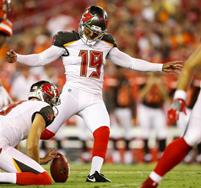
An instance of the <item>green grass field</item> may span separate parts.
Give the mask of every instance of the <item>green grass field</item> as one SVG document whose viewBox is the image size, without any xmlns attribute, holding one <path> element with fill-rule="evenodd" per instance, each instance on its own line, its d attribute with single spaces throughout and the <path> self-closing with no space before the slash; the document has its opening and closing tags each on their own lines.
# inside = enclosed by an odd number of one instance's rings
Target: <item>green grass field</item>
<svg viewBox="0 0 201 188">
<path fill-rule="evenodd" d="M 70 169 L 71 167 L 70 176 L 68 180 L 65 184 L 56 183 L 48 187 L 55 188 L 138 188 L 141 183 L 147 176 L 152 169 L 154 165 L 146 165 L 142 164 L 134 165 L 120 165 L 106 164 L 103 168 L 103 172 L 106 176 L 112 180 L 112 183 L 99 183 L 93 184 L 85 182 L 86 176 L 90 167 L 89 165 L 79 164 L 71 164 Z M 166 176 L 159 187 L 160 188 L 201 188 L 201 165 L 180 165 L 177 167 Z M 20 186 L 12 185 L 0 185 L 0 187 L 5 188 L 10 188 L 8 187 L 14 188 Z M 36 187 L 42 188 L 48 186 L 29 186 L 29 188 Z M 47 167 L 48 170 L 48 166 Z"/>
</svg>

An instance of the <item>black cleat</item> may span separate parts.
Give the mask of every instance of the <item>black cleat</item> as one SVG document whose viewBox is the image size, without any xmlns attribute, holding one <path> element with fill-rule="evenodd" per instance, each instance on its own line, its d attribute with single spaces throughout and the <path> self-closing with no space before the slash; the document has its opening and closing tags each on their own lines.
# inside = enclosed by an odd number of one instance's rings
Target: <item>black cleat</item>
<svg viewBox="0 0 201 188">
<path fill-rule="evenodd" d="M 97 171 L 95 171 L 95 173 L 91 175 L 88 175 L 86 181 L 87 182 L 95 183 L 96 182 L 110 182 L 112 181 L 107 178 L 102 174 Z"/>
</svg>

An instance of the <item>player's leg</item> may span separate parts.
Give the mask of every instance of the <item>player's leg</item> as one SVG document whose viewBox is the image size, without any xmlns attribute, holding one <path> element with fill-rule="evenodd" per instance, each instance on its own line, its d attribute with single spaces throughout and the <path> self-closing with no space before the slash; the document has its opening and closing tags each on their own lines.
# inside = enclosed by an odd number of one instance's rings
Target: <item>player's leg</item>
<svg viewBox="0 0 201 188">
<path fill-rule="evenodd" d="M 179 120 L 177 122 L 177 126 L 180 132 L 180 135 L 183 136 L 187 127 L 189 121 L 190 115 L 192 110 L 187 108 L 186 111 L 186 113 L 182 112 L 180 112 L 179 116 Z M 193 161 L 194 151 L 192 150 L 185 156 L 184 161 L 185 163 L 189 163 Z"/>
<path fill-rule="evenodd" d="M 149 108 L 145 106 L 140 104 L 138 107 L 138 119 L 141 132 L 141 136 L 143 140 L 144 160 L 146 162 L 150 162 L 152 158 L 151 153 L 150 155 L 149 140 L 151 128 L 151 120 L 152 112 Z"/>
<path fill-rule="evenodd" d="M 111 133 L 113 134 L 110 134 L 110 140 L 112 143 L 112 153 L 111 151 L 112 161 L 113 163 L 118 164 L 122 162 L 120 151 L 119 144 L 122 140 L 122 132 L 120 130 L 120 124 L 118 116 L 119 111 L 122 111 L 118 109 L 120 108 L 115 108 L 112 114 L 110 114 L 111 126 Z"/>
<path fill-rule="evenodd" d="M 35 161 L 26 155 L 20 152 L 14 148 L 12 147 L 6 147 L 1 149 L 0 156 L 0 168 L 7 172 L 0 173 L 0 182 L 3 183 L 12 183 L 22 185 L 48 185 L 52 184 L 52 180 L 51 178 L 45 170 Z"/>
<path fill-rule="evenodd" d="M 190 121 L 189 122 L 185 133 L 184 136 L 177 139 L 170 143 L 166 149 L 165 149 L 164 153 L 154 169 L 151 173 L 149 177 L 143 184 L 141 188 L 152 188 L 157 187 L 158 184 L 161 180 L 164 175 L 182 161 L 184 158 L 195 144 L 197 144 L 201 142 L 201 128 L 200 124 L 201 120 L 201 114 L 200 116 L 201 110 L 201 93 L 194 107 L 190 117 Z"/>
<path fill-rule="evenodd" d="M 81 154 L 80 159 L 81 157 L 82 162 L 87 163 L 91 161 L 91 156 L 89 150 L 88 143 L 89 137 L 88 133 L 89 131 L 84 121 L 80 116 L 76 115 L 75 118 L 77 127 L 81 130 L 82 133 L 86 133 L 85 134 L 81 134 L 79 135 L 79 139 L 81 143 Z"/>
<path fill-rule="evenodd" d="M 62 126 L 63 122 L 76 113 L 77 113 L 79 107 L 78 102 L 79 95 L 76 89 L 73 89 L 68 87 L 64 87 L 62 92 L 60 96 L 61 104 L 56 107 L 58 109 L 58 113 L 54 120 L 43 132 L 41 136 L 41 139 L 47 140 L 54 136 L 60 127 Z"/>
<path fill-rule="evenodd" d="M 132 153 L 130 147 L 130 143 L 132 139 L 132 116 L 131 109 L 129 108 L 119 108 L 118 110 L 117 108 L 116 114 L 119 122 L 122 128 L 124 133 L 123 138 L 125 142 L 125 146 L 124 159 L 124 163 L 129 164 L 133 162 L 133 158 Z"/>
<path fill-rule="evenodd" d="M 187 108 L 186 111 L 186 115 L 184 112 L 180 112 L 178 121 L 177 122 L 177 126 L 180 132 L 180 134 L 181 136 L 185 134 L 184 133 L 186 129 L 187 125 L 189 121 L 190 115 L 192 110 L 191 110 Z"/>
<path fill-rule="evenodd" d="M 153 188 L 157 187 L 163 176 L 174 167 L 181 162 L 190 150 L 192 148 L 186 142 L 183 137 L 182 137 L 175 140 L 167 146 L 162 156 L 159 160 L 155 168 L 151 173 L 150 175 L 145 181 L 141 187 L 142 188 Z"/>
<path fill-rule="evenodd" d="M 92 153 L 92 161 L 91 168 L 87 181 L 92 182 L 101 182 L 106 181 L 104 182 L 111 181 L 106 178 L 100 174 L 101 169 L 106 155 L 107 147 L 109 139 L 110 131 L 110 122 L 108 113 L 104 104 L 103 101 L 101 101 L 97 103 L 89 106 L 79 113 L 84 120 L 89 129 L 93 134 L 94 139 L 94 143 Z"/>
<path fill-rule="evenodd" d="M 165 149 L 166 145 L 167 131 L 166 121 L 165 112 L 161 109 L 157 109 L 155 113 L 154 114 L 154 120 L 153 118 L 154 123 L 153 123 L 155 128 L 157 140 L 158 146 L 158 157 L 159 159 L 161 155 Z"/>
</svg>

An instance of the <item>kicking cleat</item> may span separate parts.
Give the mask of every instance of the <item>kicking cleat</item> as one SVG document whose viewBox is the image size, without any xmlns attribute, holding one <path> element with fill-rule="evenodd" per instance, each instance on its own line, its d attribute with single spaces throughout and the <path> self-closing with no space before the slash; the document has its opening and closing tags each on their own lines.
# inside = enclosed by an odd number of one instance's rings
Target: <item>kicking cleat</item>
<svg viewBox="0 0 201 188">
<path fill-rule="evenodd" d="M 140 188 L 155 188 L 159 185 L 157 183 L 152 180 L 152 179 L 148 177 L 143 183 Z"/>
<path fill-rule="evenodd" d="M 91 175 L 88 175 L 86 181 L 87 182 L 95 183 L 96 182 L 110 182 L 112 181 L 107 178 L 102 174 L 97 171 L 95 171 L 95 173 Z"/>
</svg>

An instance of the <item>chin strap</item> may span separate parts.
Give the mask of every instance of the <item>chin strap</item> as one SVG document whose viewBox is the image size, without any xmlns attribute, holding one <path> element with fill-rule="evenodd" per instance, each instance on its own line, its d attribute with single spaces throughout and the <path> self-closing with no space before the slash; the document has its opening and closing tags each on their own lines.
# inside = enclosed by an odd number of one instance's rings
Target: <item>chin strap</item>
<svg viewBox="0 0 201 188">
<path fill-rule="evenodd" d="M 96 40 L 89 40 L 84 33 L 81 35 L 80 36 L 81 39 L 86 45 L 91 46 L 95 45 L 97 42 Z"/>
</svg>

